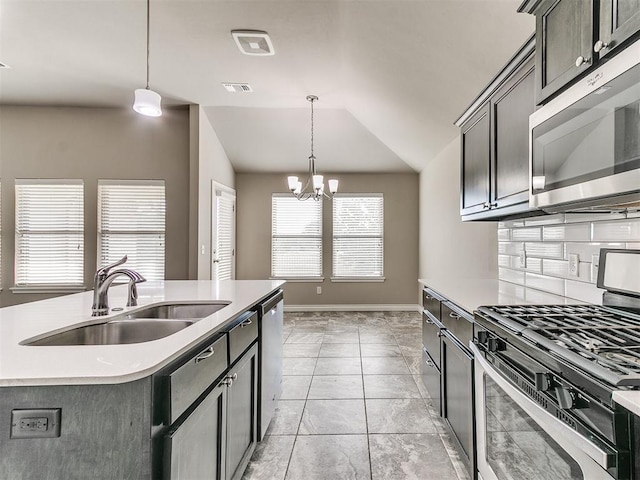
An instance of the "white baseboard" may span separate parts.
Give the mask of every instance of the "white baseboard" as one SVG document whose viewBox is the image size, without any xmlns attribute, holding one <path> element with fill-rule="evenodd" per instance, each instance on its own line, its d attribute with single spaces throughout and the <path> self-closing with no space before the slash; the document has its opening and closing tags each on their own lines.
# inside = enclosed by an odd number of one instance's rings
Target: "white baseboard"
<svg viewBox="0 0 640 480">
<path fill-rule="evenodd" d="M 422 307 L 417 304 L 348 304 L 340 305 L 336 304 L 330 305 L 287 305 L 285 302 L 284 311 L 287 312 L 303 312 L 326 311 L 343 311 L 347 312 L 360 311 L 401 311 L 422 312 Z"/>
</svg>

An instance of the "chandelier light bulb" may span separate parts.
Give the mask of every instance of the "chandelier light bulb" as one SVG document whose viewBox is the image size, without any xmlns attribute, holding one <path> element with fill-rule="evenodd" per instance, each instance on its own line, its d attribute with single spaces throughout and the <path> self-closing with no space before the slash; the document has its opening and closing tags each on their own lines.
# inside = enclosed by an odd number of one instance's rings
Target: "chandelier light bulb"
<svg viewBox="0 0 640 480">
<path fill-rule="evenodd" d="M 313 186 L 315 191 L 321 190 L 323 186 L 323 176 L 321 175 L 313 175 Z"/>
<path fill-rule="evenodd" d="M 335 194 L 338 190 L 338 186 L 339 182 L 337 179 L 329 179 L 328 182 L 329 190 L 331 194 Z"/>
<path fill-rule="evenodd" d="M 288 187 L 290 191 L 294 191 L 297 187 L 299 182 L 298 181 L 298 177 L 296 176 L 289 176 L 287 177 L 288 183 Z"/>
</svg>

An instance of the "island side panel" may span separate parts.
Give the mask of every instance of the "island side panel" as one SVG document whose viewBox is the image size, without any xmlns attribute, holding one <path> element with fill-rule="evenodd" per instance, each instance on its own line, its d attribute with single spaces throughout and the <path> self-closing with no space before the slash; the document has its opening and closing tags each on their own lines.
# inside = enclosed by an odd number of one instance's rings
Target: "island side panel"
<svg viewBox="0 0 640 480">
<path fill-rule="evenodd" d="M 0 387 L 0 478 L 4 480 L 18 479 L 25 480 L 84 480 L 91 478 L 122 480 L 127 479 L 151 479 L 150 433 L 151 429 L 151 378 L 146 378 L 133 382 L 111 385 L 47 386 L 39 387 Z M 61 408 L 61 421 L 60 438 L 10 439 L 11 413 L 13 409 L 37 409 L 42 408 Z"/>
</svg>

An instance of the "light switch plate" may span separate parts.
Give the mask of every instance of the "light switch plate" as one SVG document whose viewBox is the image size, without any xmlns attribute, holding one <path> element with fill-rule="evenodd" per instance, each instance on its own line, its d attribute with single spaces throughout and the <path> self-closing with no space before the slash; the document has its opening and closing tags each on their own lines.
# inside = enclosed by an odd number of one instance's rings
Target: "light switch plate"
<svg viewBox="0 0 640 480">
<path fill-rule="evenodd" d="M 10 439 L 29 438 L 54 438 L 60 436 L 60 428 L 61 408 L 51 408 L 49 409 L 14 409 L 11 413 L 11 428 Z"/>
<path fill-rule="evenodd" d="M 576 277 L 580 276 L 579 275 L 579 255 L 577 254 L 569 254 L 569 261 L 568 272 L 569 276 Z"/>
</svg>

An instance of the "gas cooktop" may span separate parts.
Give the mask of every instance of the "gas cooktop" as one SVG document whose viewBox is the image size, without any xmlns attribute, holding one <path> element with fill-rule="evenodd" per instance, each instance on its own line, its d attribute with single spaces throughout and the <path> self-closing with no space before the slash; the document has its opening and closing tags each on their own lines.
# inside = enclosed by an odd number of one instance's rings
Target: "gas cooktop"
<svg viewBox="0 0 640 480">
<path fill-rule="evenodd" d="M 479 311 L 514 334 L 524 337 L 538 346 L 567 361 L 581 369 L 612 385 L 625 385 L 640 386 L 640 315 L 615 309 L 593 305 L 541 305 L 539 306 L 500 306 L 480 307 Z"/>
</svg>

